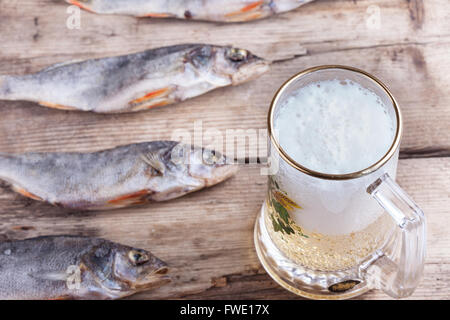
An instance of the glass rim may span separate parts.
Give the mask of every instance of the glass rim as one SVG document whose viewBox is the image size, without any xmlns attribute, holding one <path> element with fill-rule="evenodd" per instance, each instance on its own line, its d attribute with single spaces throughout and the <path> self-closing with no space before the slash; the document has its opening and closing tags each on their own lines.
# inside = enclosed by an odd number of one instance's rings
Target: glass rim
<svg viewBox="0 0 450 320">
<path fill-rule="evenodd" d="M 291 166 L 299 171 L 314 177 L 329 180 L 346 180 L 358 178 L 374 172 L 388 162 L 395 153 L 399 146 L 403 129 L 402 124 L 402 116 L 397 102 L 387 87 L 378 79 L 374 76 L 360 69 L 348 66 L 340 65 L 322 65 L 320 66 L 312 67 L 304 70 L 296 74 L 287 80 L 277 91 L 270 105 L 268 116 L 268 134 L 271 141 L 282 158 Z M 364 76 L 374 83 L 384 91 L 390 99 L 396 115 L 396 134 L 390 147 L 384 156 L 376 162 L 365 169 L 354 172 L 343 174 L 330 174 L 312 170 L 301 165 L 291 158 L 288 154 L 281 146 L 273 134 L 274 131 L 273 122 L 275 107 L 278 103 L 281 96 L 290 85 L 300 78 L 315 72 L 323 70 L 330 70 L 335 69 L 357 73 Z"/>
</svg>

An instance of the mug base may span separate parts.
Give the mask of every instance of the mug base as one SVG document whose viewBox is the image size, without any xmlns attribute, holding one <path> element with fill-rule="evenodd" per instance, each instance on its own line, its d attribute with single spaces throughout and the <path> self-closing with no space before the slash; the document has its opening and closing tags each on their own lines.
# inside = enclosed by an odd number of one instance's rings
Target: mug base
<svg viewBox="0 0 450 320">
<path fill-rule="evenodd" d="M 285 256 L 276 246 L 271 239 L 267 230 L 264 219 L 264 204 L 255 222 L 254 233 L 254 239 L 257 255 L 266 272 L 280 285 L 289 291 L 295 294 L 309 299 L 326 300 L 336 300 L 347 299 L 361 295 L 370 290 L 366 282 L 359 277 L 357 267 L 346 270 L 334 271 L 318 271 L 309 269 L 295 263 Z"/>
</svg>

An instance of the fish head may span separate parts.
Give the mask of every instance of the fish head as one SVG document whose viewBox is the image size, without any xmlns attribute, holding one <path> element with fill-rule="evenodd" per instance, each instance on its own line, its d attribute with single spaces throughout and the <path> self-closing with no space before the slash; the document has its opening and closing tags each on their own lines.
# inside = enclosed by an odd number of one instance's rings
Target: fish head
<svg viewBox="0 0 450 320">
<path fill-rule="evenodd" d="M 125 247 L 115 253 L 114 276 L 133 290 L 138 291 L 147 290 L 170 282 L 170 279 L 167 274 L 169 270 L 167 264 L 149 252 L 142 249 Z"/>
<path fill-rule="evenodd" d="M 187 194 L 219 183 L 227 179 L 233 175 L 238 171 L 238 166 L 220 153 L 216 151 L 187 144 L 174 141 L 164 141 L 164 147 L 160 146 L 155 154 L 148 153 L 147 156 L 141 158 L 153 169 L 145 171 L 152 174 L 151 178 L 148 182 L 148 189 L 152 191 L 151 200 L 156 201 L 164 201 L 177 198 Z"/>
<path fill-rule="evenodd" d="M 219 152 L 214 150 L 196 147 L 191 150 L 189 160 L 188 169 L 190 177 L 197 180 L 204 186 L 208 187 L 219 183 L 233 176 L 238 170 L 238 166 L 229 159 Z"/>
<path fill-rule="evenodd" d="M 97 292 L 101 292 L 111 298 L 121 298 L 139 292 L 159 287 L 171 281 L 169 276 L 167 276 L 168 270 L 167 264 L 146 250 L 134 248 L 117 244 L 110 245 L 106 243 L 97 247 L 88 255 L 84 257 L 83 262 L 87 270 L 90 270 L 97 287 Z"/>
<path fill-rule="evenodd" d="M 186 60 L 190 62 L 190 66 L 194 68 L 197 75 L 201 75 L 201 77 L 209 82 L 215 87 L 220 87 L 230 85 L 236 85 L 253 79 L 261 75 L 269 70 L 269 62 L 249 52 L 248 50 L 230 47 L 226 47 L 205 45 L 195 47 L 189 53 Z"/>
<path fill-rule="evenodd" d="M 253 54 L 249 50 L 231 47 L 223 47 L 216 56 L 215 71 L 220 74 L 228 76 L 231 80 L 231 85 L 236 85 L 255 79 L 269 70 L 270 62 Z"/>
</svg>

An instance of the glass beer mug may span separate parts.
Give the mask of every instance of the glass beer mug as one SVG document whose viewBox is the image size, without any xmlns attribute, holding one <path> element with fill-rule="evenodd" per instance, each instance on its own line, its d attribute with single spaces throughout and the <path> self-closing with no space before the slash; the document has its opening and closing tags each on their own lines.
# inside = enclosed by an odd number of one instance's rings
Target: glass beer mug
<svg viewBox="0 0 450 320">
<path fill-rule="evenodd" d="M 411 295 L 419 283 L 423 272 L 426 247 L 426 222 L 422 211 L 395 181 L 402 130 L 402 118 L 397 102 L 385 86 L 378 79 L 363 71 L 351 67 L 339 66 L 320 66 L 303 71 L 290 79 L 278 90 L 272 102 L 268 116 L 269 138 L 269 163 L 278 169 L 268 177 L 268 194 L 255 223 L 255 245 L 258 256 L 265 269 L 276 282 L 293 293 L 312 299 L 344 299 L 354 297 L 374 288 L 380 289 L 392 297 L 399 298 Z M 311 170 L 296 162 L 281 146 L 274 129 L 274 120 L 279 114 L 282 103 L 291 95 L 310 83 L 335 79 L 354 82 L 376 94 L 383 102 L 394 125 L 395 134 L 392 144 L 381 159 L 364 170 L 346 174 L 329 174 Z"/>
</svg>

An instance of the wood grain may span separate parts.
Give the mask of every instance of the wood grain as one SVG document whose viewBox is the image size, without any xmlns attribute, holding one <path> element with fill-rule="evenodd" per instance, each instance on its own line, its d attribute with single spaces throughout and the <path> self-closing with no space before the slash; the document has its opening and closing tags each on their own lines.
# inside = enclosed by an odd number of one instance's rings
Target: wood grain
<svg viewBox="0 0 450 320">
<path fill-rule="evenodd" d="M 81 30 L 66 29 L 67 6 L 63 1 L 43 0 L 0 0 L 0 74 L 20 74 L 34 72 L 46 66 L 63 61 L 124 54 L 161 46 L 189 42 L 231 44 L 249 49 L 262 56 L 275 61 L 270 72 L 257 80 L 241 86 L 221 89 L 180 104 L 137 114 L 105 115 L 50 110 L 31 103 L 0 101 L 0 152 L 48 151 L 90 151 L 136 142 L 171 138 L 176 128 L 193 133 L 195 121 L 202 121 L 203 130 L 214 129 L 263 129 L 270 100 L 279 86 L 294 73 L 315 65 L 332 63 L 351 65 L 371 72 L 387 84 L 401 105 L 405 126 L 399 168 L 399 181 L 425 211 L 429 222 L 428 255 L 424 279 L 411 299 L 450 299 L 450 238 L 449 233 L 450 181 L 450 3 L 446 0 L 371 0 L 318 0 L 292 12 L 269 19 L 246 24 L 223 24 L 94 15 L 86 12 L 81 13 Z M 254 219 L 265 195 L 266 181 L 256 166 L 243 166 L 238 176 L 216 187 L 173 201 L 139 208 L 95 213 L 81 212 L 71 213 L 12 194 L 4 184 L 0 189 L 0 238 L 7 239 L 28 237 L 47 234 L 79 234 L 97 236 L 149 249 L 171 264 L 175 282 L 154 292 L 140 294 L 134 298 L 253 299 L 293 299 L 297 297 L 278 287 L 264 272 L 255 255 L 252 237 Z M 380 29 L 367 27 L 368 7 L 376 4 L 380 9 Z M 385 299 L 385 295 L 377 290 L 360 297 L 364 299 Z"/>
<path fill-rule="evenodd" d="M 5 238 L 23 238 L 46 234 L 81 234 L 102 237 L 149 249 L 171 265 L 174 282 L 170 285 L 153 292 L 141 294 L 135 298 L 211 298 L 222 299 L 245 298 L 295 298 L 276 286 L 264 272 L 257 259 L 253 244 L 253 226 L 256 215 L 265 196 L 266 177 L 261 175 L 258 166 L 243 166 L 237 176 L 216 187 L 169 202 L 153 204 L 144 207 L 103 212 L 69 213 L 42 203 L 28 200 L 4 188 L 0 191 L 0 206 L 3 210 L 0 225 L 0 235 Z M 450 298 L 448 283 L 450 279 L 450 238 L 447 228 L 450 204 L 450 158 L 437 158 L 433 159 L 408 159 L 400 161 L 398 181 L 425 211 L 428 221 L 428 252 L 425 279 L 411 298 L 432 298 L 439 299 Z M 362 296 L 364 298 L 386 298 L 385 294 L 375 291 Z"/>
</svg>

